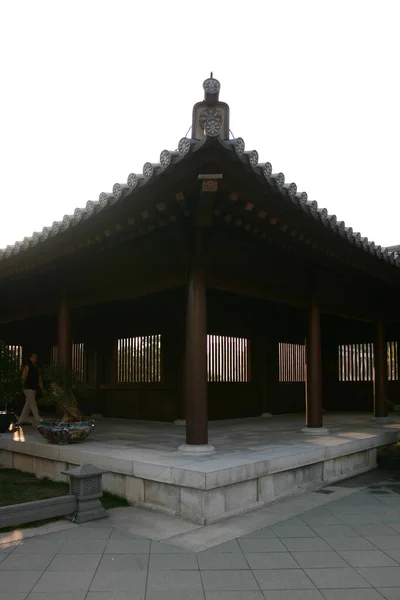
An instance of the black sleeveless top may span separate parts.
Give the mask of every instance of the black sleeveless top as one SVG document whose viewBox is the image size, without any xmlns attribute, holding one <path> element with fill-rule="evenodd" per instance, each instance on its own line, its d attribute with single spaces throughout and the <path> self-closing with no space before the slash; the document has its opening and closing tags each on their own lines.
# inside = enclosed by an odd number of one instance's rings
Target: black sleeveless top
<svg viewBox="0 0 400 600">
<path fill-rule="evenodd" d="M 37 390 L 39 386 L 39 372 L 37 367 L 31 361 L 27 361 L 26 365 L 29 369 L 27 378 L 24 385 L 25 389 Z"/>
</svg>

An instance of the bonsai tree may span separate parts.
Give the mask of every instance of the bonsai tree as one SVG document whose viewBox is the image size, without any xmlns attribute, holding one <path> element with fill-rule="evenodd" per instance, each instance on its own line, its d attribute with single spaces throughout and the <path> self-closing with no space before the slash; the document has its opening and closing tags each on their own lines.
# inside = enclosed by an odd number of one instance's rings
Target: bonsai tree
<svg viewBox="0 0 400 600">
<path fill-rule="evenodd" d="M 0 341 L 0 404 L 6 409 L 8 405 L 20 395 L 22 390 L 21 377 L 21 369 L 20 364 L 14 353 L 10 349 L 3 341 Z"/>
<path fill-rule="evenodd" d="M 42 372 L 42 378 L 48 392 L 39 402 L 42 404 L 55 404 L 63 411 L 62 422 L 81 421 L 83 416 L 79 409 L 76 397 L 86 394 L 88 390 L 87 386 L 79 380 L 75 371 L 57 363 L 51 365 L 45 366 Z"/>
</svg>

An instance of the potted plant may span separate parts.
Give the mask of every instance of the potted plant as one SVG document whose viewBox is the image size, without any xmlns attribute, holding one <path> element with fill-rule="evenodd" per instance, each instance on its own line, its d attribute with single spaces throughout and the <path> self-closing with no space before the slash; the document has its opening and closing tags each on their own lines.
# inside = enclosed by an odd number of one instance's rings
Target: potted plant
<svg viewBox="0 0 400 600">
<path fill-rule="evenodd" d="M 0 434 L 9 430 L 12 423 L 16 421 L 15 415 L 9 411 L 9 406 L 21 393 L 21 370 L 19 361 L 13 351 L 2 341 L 0 341 Z"/>
<path fill-rule="evenodd" d="M 400 470 L 400 434 L 399 434 L 397 442 L 379 449 L 378 452 L 378 463 L 380 468 L 394 470 L 392 469 Z"/>
<path fill-rule="evenodd" d="M 54 404 L 61 413 L 61 419 L 58 421 L 43 421 L 36 427 L 42 436 L 52 443 L 64 444 L 80 442 L 87 438 L 94 426 L 93 420 L 85 418 L 79 409 L 77 398 L 87 394 L 89 388 L 79 380 L 74 370 L 67 368 L 60 364 L 54 364 L 44 367 L 42 373 L 43 381 L 48 392 L 40 399 L 39 403 L 43 405 Z"/>
</svg>

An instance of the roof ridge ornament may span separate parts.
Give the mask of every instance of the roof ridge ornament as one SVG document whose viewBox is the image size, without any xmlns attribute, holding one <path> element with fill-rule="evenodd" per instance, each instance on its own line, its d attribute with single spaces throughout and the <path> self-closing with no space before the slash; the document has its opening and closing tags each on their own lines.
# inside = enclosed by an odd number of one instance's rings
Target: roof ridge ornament
<svg viewBox="0 0 400 600">
<path fill-rule="evenodd" d="M 195 104 L 193 109 L 192 126 L 192 139 L 196 140 L 200 140 L 205 137 L 218 137 L 228 141 L 229 137 L 229 106 L 225 103 L 219 101 L 220 83 L 214 76 L 211 70 L 210 77 L 203 82 L 204 100 Z"/>
</svg>

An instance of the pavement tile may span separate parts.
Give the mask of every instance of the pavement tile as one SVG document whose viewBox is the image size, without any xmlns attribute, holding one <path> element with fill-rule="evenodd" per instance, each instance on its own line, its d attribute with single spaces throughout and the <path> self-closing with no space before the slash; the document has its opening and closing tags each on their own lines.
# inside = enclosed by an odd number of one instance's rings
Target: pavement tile
<svg viewBox="0 0 400 600">
<path fill-rule="evenodd" d="M 345 588 L 366 588 L 370 587 L 369 583 L 355 570 L 351 568 L 321 568 L 319 569 L 306 569 L 305 572 L 311 579 L 319 589 Z"/>
<path fill-rule="evenodd" d="M 78 555 L 68 554 L 57 554 L 48 567 L 46 571 L 68 571 L 72 573 L 76 571 L 89 571 L 94 572 L 97 568 L 100 561 L 101 555 L 92 554 L 86 555 L 76 554 Z"/>
<path fill-rule="evenodd" d="M 341 514 L 340 519 L 341 522 L 348 525 L 354 529 L 356 525 L 367 525 L 371 524 L 382 523 L 382 519 L 385 519 L 385 516 L 382 514 L 361 513 L 359 514 Z"/>
<path fill-rule="evenodd" d="M 280 552 L 278 551 L 286 552 L 286 549 L 282 542 L 278 539 L 270 538 L 259 538 L 257 539 L 239 539 L 238 541 L 241 549 L 244 553 L 265 552 Z"/>
<path fill-rule="evenodd" d="M 0 592 L 0 600 L 24 600 L 27 598 L 27 594 L 25 592 L 23 593 L 4 593 Z"/>
<path fill-rule="evenodd" d="M 381 496 L 380 499 L 384 505 L 396 509 L 398 509 L 399 503 L 399 497 L 398 495 L 388 496 Z"/>
<path fill-rule="evenodd" d="M 396 566 L 397 567 L 379 567 L 357 568 L 358 573 L 363 577 L 372 585 L 377 588 L 380 587 L 400 587 L 400 567 Z"/>
<path fill-rule="evenodd" d="M 325 542 L 332 548 L 337 551 L 358 550 L 362 551 L 365 550 L 376 550 L 376 547 L 369 541 L 361 537 L 355 538 L 338 537 L 336 538 L 325 538 Z"/>
<path fill-rule="evenodd" d="M 317 538 L 283 538 L 282 541 L 287 550 L 291 552 L 296 551 L 330 551 L 331 549 L 327 542 L 321 539 L 316 537 Z"/>
<path fill-rule="evenodd" d="M 386 549 L 385 552 L 385 554 L 392 558 L 395 561 L 400 564 L 400 549 L 394 550 L 390 550 Z"/>
<path fill-rule="evenodd" d="M 202 551 L 198 553 L 199 557 L 201 555 L 227 553 L 241 553 L 242 551 L 237 540 L 233 540 L 218 545 Z"/>
<path fill-rule="evenodd" d="M 121 592 L 144 591 L 146 588 L 146 579 L 147 575 L 146 571 L 135 572 L 129 571 L 116 571 L 98 570 L 96 573 L 90 586 L 90 592 L 104 592 L 111 593 Z"/>
<path fill-rule="evenodd" d="M 331 568 L 348 567 L 348 565 L 339 554 L 333 551 L 313 551 L 309 552 L 306 551 L 302 552 L 293 552 L 292 555 L 302 569 L 313 568 Z"/>
<path fill-rule="evenodd" d="M 109 592 L 111 591 L 103 592 L 89 592 L 85 598 L 85 600 L 145 600 L 145 592 L 143 591 L 132 590 L 128 592 Z"/>
<path fill-rule="evenodd" d="M 303 570 L 299 569 L 277 569 L 275 570 L 256 570 L 254 574 L 261 589 L 264 590 L 307 590 L 314 589 L 315 587 L 313 583 Z"/>
<path fill-rule="evenodd" d="M 279 538 L 293 538 L 298 537 L 302 538 L 313 537 L 317 537 L 317 534 L 311 528 L 304 524 L 302 525 L 288 525 L 284 523 L 272 526 L 273 531 L 276 533 Z"/>
<path fill-rule="evenodd" d="M 381 566 L 396 567 L 399 565 L 384 552 L 377 550 L 370 550 L 368 551 L 342 551 L 338 553 L 353 567 L 379 567 Z"/>
<path fill-rule="evenodd" d="M 147 571 L 149 559 L 149 555 L 130 554 L 122 555 L 124 554 L 108 555 L 102 555 L 98 570 L 99 571 L 130 571 L 132 572 Z"/>
<path fill-rule="evenodd" d="M 42 592 L 50 593 L 59 592 L 87 592 L 93 577 L 93 572 L 75 572 L 72 577 L 69 571 L 46 571 L 36 584 L 32 591 L 37 593 Z"/>
<path fill-rule="evenodd" d="M 41 539 L 41 536 L 24 540 L 12 551 L 16 554 L 53 554 L 53 556 L 57 553 L 64 542 L 62 540 L 50 539 Z"/>
<path fill-rule="evenodd" d="M 18 546 L 20 542 L 14 543 L 16 542 L 11 542 L 7 543 L 1 543 L 0 546 L 0 554 L 8 554 L 13 551 L 14 551 L 17 546 Z"/>
<path fill-rule="evenodd" d="M 170 592 L 182 592 L 187 590 L 192 591 L 202 591 L 202 586 L 200 572 L 192 570 L 194 571 L 175 571 L 171 572 L 163 571 L 153 571 L 148 573 L 147 588 L 147 593 L 157 591 L 167 593 L 169 598 Z"/>
<path fill-rule="evenodd" d="M 379 593 L 387 600 L 398 600 L 400 597 L 400 587 L 395 587 L 397 588 L 378 588 Z"/>
<path fill-rule="evenodd" d="M 211 570 L 207 571 L 201 571 L 201 575 L 204 591 L 248 591 L 259 590 L 259 587 L 255 578 L 251 571 L 239 570 Z"/>
<path fill-rule="evenodd" d="M 382 496 L 376 496 L 371 494 L 366 491 L 361 491 L 350 495 L 343 501 L 345 504 L 352 505 L 356 505 L 361 511 L 366 510 L 371 506 L 376 506 L 381 507 L 381 500 Z"/>
<path fill-rule="evenodd" d="M 85 600 L 86 596 L 86 592 L 76 592 L 78 593 L 70 592 L 57 592 L 41 593 L 33 592 L 27 596 L 26 600 Z"/>
<path fill-rule="evenodd" d="M 397 532 L 400 533 L 400 524 L 398 521 L 397 523 L 391 522 L 387 522 L 387 526 L 393 529 Z"/>
<path fill-rule="evenodd" d="M 73 527 L 41 536 L 42 539 L 79 540 L 84 540 L 88 539 L 97 540 L 101 540 L 108 539 L 113 531 L 111 527 Z"/>
<path fill-rule="evenodd" d="M 205 599 L 208 600 L 265 600 L 264 594 L 260 591 L 209 591 L 205 593 Z"/>
<path fill-rule="evenodd" d="M 0 570 L 25 571 L 44 571 L 53 559 L 53 553 L 49 554 L 18 554 L 12 553 L 5 557 L 3 561 L 0 564 Z"/>
<path fill-rule="evenodd" d="M 108 541 L 105 550 L 105 554 L 144 554 L 149 553 L 150 549 L 150 540 L 112 540 Z"/>
<path fill-rule="evenodd" d="M 305 522 L 304 523 L 312 527 L 314 525 L 338 525 L 342 524 L 342 520 L 329 511 L 322 509 L 316 509 L 313 511 L 309 511 L 301 515 L 301 519 Z"/>
<path fill-rule="evenodd" d="M 168 600 L 204 600 L 204 591 L 194 591 L 187 590 L 183 591 L 168 591 Z M 146 596 L 146 600 L 165 600 L 166 596 L 165 592 L 157 591 L 151 592 L 147 591 Z M 131 600 L 131 597 L 128 598 Z M 87 599 L 90 600 L 90 598 Z"/>
<path fill-rule="evenodd" d="M 170 545 L 169 544 L 152 540 L 150 548 L 150 553 L 161 554 L 184 554 L 188 553 L 188 550 Z"/>
<path fill-rule="evenodd" d="M 199 554 L 198 557 L 199 568 L 202 570 L 229 570 L 242 569 L 246 570 L 250 568 L 246 559 L 242 553 L 232 553 L 234 554 L 221 553 L 213 554 L 209 553 L 207 554 Z"/>
<path fill-rule="evenodd" d="M 270 552 L 268 553 L 250 553 L 246 554 L 246 558 L 249 564 L 251 569 L 255 570 L 280 569 L 297 569 L 299 565 L 289 552 L 278 552 L 276 553 Z"/>
<path fill-rule="evenodd" d="M 114 528 L 113 527 L 110 535 L 109 538 L 111 540 L 130 540 L 128 539 L 134 540 L 132 539 L 142 540 L 147 539 L 142 536 L 137 535 L 130 532 L 127 532 Z"/>
<path fill-rule="evenodd" d="M 277 536 L 275 532 L 273 531 L 271 527 L 264 527 L 266 528 L 259 529 L 243 536 L 239 539 L 248 539 L 267 538 L 276 538 Z"/>
<path fill-rule="evenodd" d="M 311 590 L 286 590 L 282 591 L 270 590 L 263 590 L 265 600 L 325 600 L 323 596 L 320 591 L 315 589 Z"/>
<path fill-rule="evenodd" d="M 63 542 L 59 549 L 58 553 L 63 554 L 102 554 L 106 546 L 107 542 L 106 540 L 99 540 L 87 539 L 85 540 L 67 540 Z"/>
<path fill-rule="evenodd" d="M 196 554 L 192 553 L 190 554 L 150 554 L 149 571 L 166 571 L 195 570 L 199 569 Z M 217 555 L 219 558 L 225 555 Z M 244 562 L 245 562 L 244 556 L 241 556 Z"/>
<path fill-rule="evenodd" d="M 356 589 L 343 589 L 329 590 L 323 589 L 321 590 L 326 600 L 382 600 L 382 595 L 374 589 Z"/>
<path fill-rule="evenodd" d="M 398 532 L 394 529 L 384 524 L 380 523 L 374 523 L 376 524 L 352 525 L 353 529 L 366 538 L 388 536 L 399 536 Z"/>
<path fill-rule="evenodd" d="M 395 550 L 400 549 L 400 536 L 380 536 L 378 537 L 372 537 L 368 538 L 371 543 L 378 548 L 382 550 Z"/>
<path fill-rule="evenodd" d="M 30 592 L 43 573 L 39 571 L 23 571 L 19 572 L 13 571 L 0 571 L 0 589 L 3 594 L 5 594 L 8 600 L 8 593 L 15 593 Z"/>
<path fill-rule="evenodd" d="M 360 534 L 350 527 L 346 525 L 314 525 L 312 528 L 316 534 L 324 539 L 332 537 L 360 537 Z"/>
</svg>

